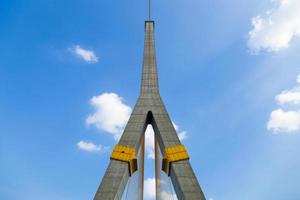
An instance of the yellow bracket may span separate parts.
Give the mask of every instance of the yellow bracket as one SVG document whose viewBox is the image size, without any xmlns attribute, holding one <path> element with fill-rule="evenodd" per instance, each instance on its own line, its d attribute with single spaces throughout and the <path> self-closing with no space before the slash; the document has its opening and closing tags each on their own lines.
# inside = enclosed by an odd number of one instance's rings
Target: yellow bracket
<svg viewBox="0 0 300 200">
<path fill-rule="evenodd" d="M 117 160 L 121 161 L 126 162 L 128 163 L 129 173 L 130 177 L 136 170 L 137 172 L 137 162 L 135 148 L 130 147 L 126 146 L 116 145 L 114 148 L 110 158 L 112 160 Z"/>
<path fill-rule="evenodd" d="M 171 163 L 174 162 L 178 161 L 185 160 L 189 159 L 189 156 L 184 145 L 175 145 L 177 146 L 173 146 L 165 147 L 164 155 L 162 163 L 162 169 L 166 174 L 170 175 Z"/>
</svg>

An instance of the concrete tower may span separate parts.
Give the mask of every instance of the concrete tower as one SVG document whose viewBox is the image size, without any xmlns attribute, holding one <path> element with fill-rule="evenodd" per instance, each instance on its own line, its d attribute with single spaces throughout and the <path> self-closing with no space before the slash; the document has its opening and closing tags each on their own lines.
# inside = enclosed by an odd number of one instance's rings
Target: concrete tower
<svg viewBox="0 0 300 200">
<path fill-rule="evenodd" d="M 185 148 L 181 143 L 179 139 L 162 100 L 159 93 L 154 34 L 155 22 L 150 20 L 145 22 L 145 32 L 144 53 L 142 75 L 140 95 L 121 138 L 111 154 L 111 159 L 102 181 L 95 195 L 94 200 L 117 200 L 121 199 L 123 191 L 130 176 L 138 170 L 143 173 L 143 161 L 137 159 L 137 152 L 144 152 L 144 136 L 147 125 L 151 124 L 154 130 L 156 146 L 163 154 L 162 166 L 159 166 L 159 170 L 162 170 L 170 176 L 172 182 L 178 199 L 181 200 L 206 200 L 195 175 L 189 161 L 189 156 Z M 140 183 L 139 191 L 137 191 L 138 199 L 143 200 L 143 183 Z M 159 189 L 156 189 L 156 196 L 159 200 Z M 156 188 L 158 188 L 159 181 L 156 181 Z M 138 168 L 138 162 L 142 163 Z M 141 159 L 145 158 L 142 154 Z M 156 160 L 159 158 L 156 154 Z"/>
</svg>

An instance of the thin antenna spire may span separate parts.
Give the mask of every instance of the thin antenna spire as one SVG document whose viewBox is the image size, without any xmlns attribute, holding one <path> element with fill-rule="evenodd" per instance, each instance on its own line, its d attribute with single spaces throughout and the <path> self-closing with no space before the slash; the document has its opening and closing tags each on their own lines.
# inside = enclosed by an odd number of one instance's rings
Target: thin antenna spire
<svg viewBox="0 0 300 200">
<path fill-rule="evenodd" d="M 148 0 L 148 14 L 149 16 L 148 17 L 150 22 L 151 18 L 151 0 Z"/>
</svg>

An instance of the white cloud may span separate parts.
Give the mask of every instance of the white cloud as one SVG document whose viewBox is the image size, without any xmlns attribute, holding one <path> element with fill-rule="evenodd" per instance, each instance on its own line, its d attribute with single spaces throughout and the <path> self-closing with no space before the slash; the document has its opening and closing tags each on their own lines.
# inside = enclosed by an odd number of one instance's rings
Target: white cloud
<svg viewBox="0 0 300 200">
<path fill-rule="evenodd" d="M 294 132 L 299 130 L 300 128 L 300 110 L 298 111 L 284 111 L 281 109 L 276 109 L 278 110 L 274 110 L 271 114 L 270 119 L 267 126 L 268 128 L 268 130 L 273 130 L 274 133 L 285 132 Z"/>
<path fill-rule="evenodd" d="M 300 102 L 300 87 L 297 87 L 291 90 L 286 90 L 282 92 L 278 95 L 276 97 L 277 102 L 280 104 L 284 104 L 288 103 L 299 104 Z"/>
<path fill-rule="evenodd" d="M 289 104 L 290 106 L 290 110 L 286 111 L 280 108 L 275 110 L 271 112 L 270 118 L 267 125 L 268 130 L 272 130 L 274 134 L 275 133 L 285 132 L 288 133 L 300 131 L 300 88 L 298 78 L 299 80 L 299 76 L 298 75 L 297 80 L 298 86 L 297 86 L 290 90 L 286 90 L 282 92 L 278 95 L 275 98 L 278 104 L 281 105 Z"/>
<path fill-rule="evenodd" d="M 297 83 L 300 83 L 300 73 L 297 77 Z"/>
<path fill-rule="evenodd" d="M 117 95 L 118 94 L 112 93 L 104 93 L 100 95 L 92 97 L 90 101 L 91 105 L 97 110 L 92 114 L 87 117 L 86 122 L 87 125 L 95 125 L 99 129 L 103 130 L 113 135 L 116 140 L 119 139 L 126 124 L 130 116 L 131 112 L 131 108 L 122 102 L 122 98 Z"/>
<path fill-rule="evenodd" d="M 81 141 L 77 143 L 77 147 L 81 150 L 91 152 L 98 152 L 98 153 L 106 151 L 109 147 L 102 147 L 102 145 L 101 144 L 97 145 L 92 142 Z"/>
<path fill-rule="evenodd" d="M 252 25 L 253 29 L 249 33 L 248 48 L 254 53 L 258 53 L 263 49 L 270 52 L 275 52 L 285 48 L 288 48 L 292 39 L 300 36 L 300 14 L 299 10 L 300 6 L 300 0 L 272 0 L 273 4 L 275 4 L 273 9 L 267 11 L 265 14 L 256 16 L 252 18 Z"/>
<path fill-rule="evenodd" d="M 146 178 L 148 179 L 144 180 L 144 197 L 148 200 L 154 200 L 156 196 L 155 180 L 155 178 Z"/>
<path fill-rule="evenodd" d="M 177 200 L 177 198 L 176 194 L 171 194 L 165 191 L 161 191 L 161 195 L 160 193 L 161 199 L 166 200 Z"/>
<path fill-rule="evenodd" d="M 81 58 L 88 63 L 97 63 L 98 61 L 98 57 L 96 55 L 94 51 L 85 49 L 83 48 L 79 45 L 76 45 L 71 48 L 70 49 L 71 53 L 72 52 Z"/>
<path fill-rule="evenodd" d="M 185 140 L 188 136 L 187 137 L 187 132 L 186 131 L 182 131 L 178 133 L 178 136 L 181 141 Z"/>
<path fill-rule="evenodd" d="M 150 125 L 148 125 L 148 126 L 145 133 L 145 151 L 147 156 L 148 157 L 146 158 L 155 159 L 154 144 L 154 131 L 152 126 Z"/>
<path fill-rule="evenodd" d="M 186 139 L 187 139 L 188 136 L 186 131 L 184 131 L 180 130 L 180 127 L 176 124 L 173 122 L 172 122 L 175 129 L 178 134 L 179 139 L 182 141 Z"/>
</svg>

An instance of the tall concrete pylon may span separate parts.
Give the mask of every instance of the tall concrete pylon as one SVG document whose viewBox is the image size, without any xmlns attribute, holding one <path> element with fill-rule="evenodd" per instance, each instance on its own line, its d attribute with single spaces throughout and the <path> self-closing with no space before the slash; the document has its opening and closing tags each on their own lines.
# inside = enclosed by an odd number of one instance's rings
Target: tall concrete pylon
<svg viewBox="0 0 300 200">
<path fill-rule="evenodd" d="M 161 169 L 169 175 L 173 184 L 178 200 L 205 200 L 205 197 L 194 173 L 189 161 L 189 157 L 185 148 L 181 143 L 159 93 L 154 34 L 154 21 L 145 21 L 145 31 L 144 54 L 140 95 L 123 133 L 118 143 L 111 154 L 111 159 L 100 185 L 95 195 L 94 200 L 118 200 L 122 198 L 122 195 L 129 177 L 137 170 L 143 170 L 143 165 L 141 165 L 141 169 L 137 169 L 137 152 L 139 152 L 140 148 L 144 148 L 144 135 L 148 124 L 151 124 L 155 133 L 155 143 L 163 154 L 164 158 L 162 162 Z M 139 193 L 137 191 L 138 199 L 143 200 L 143 184 L 141 184 Z M 156 193 L 157 200 L 159 199 Z M 156 190 L 157 193 L 160 191 Z"/>
</svg>

